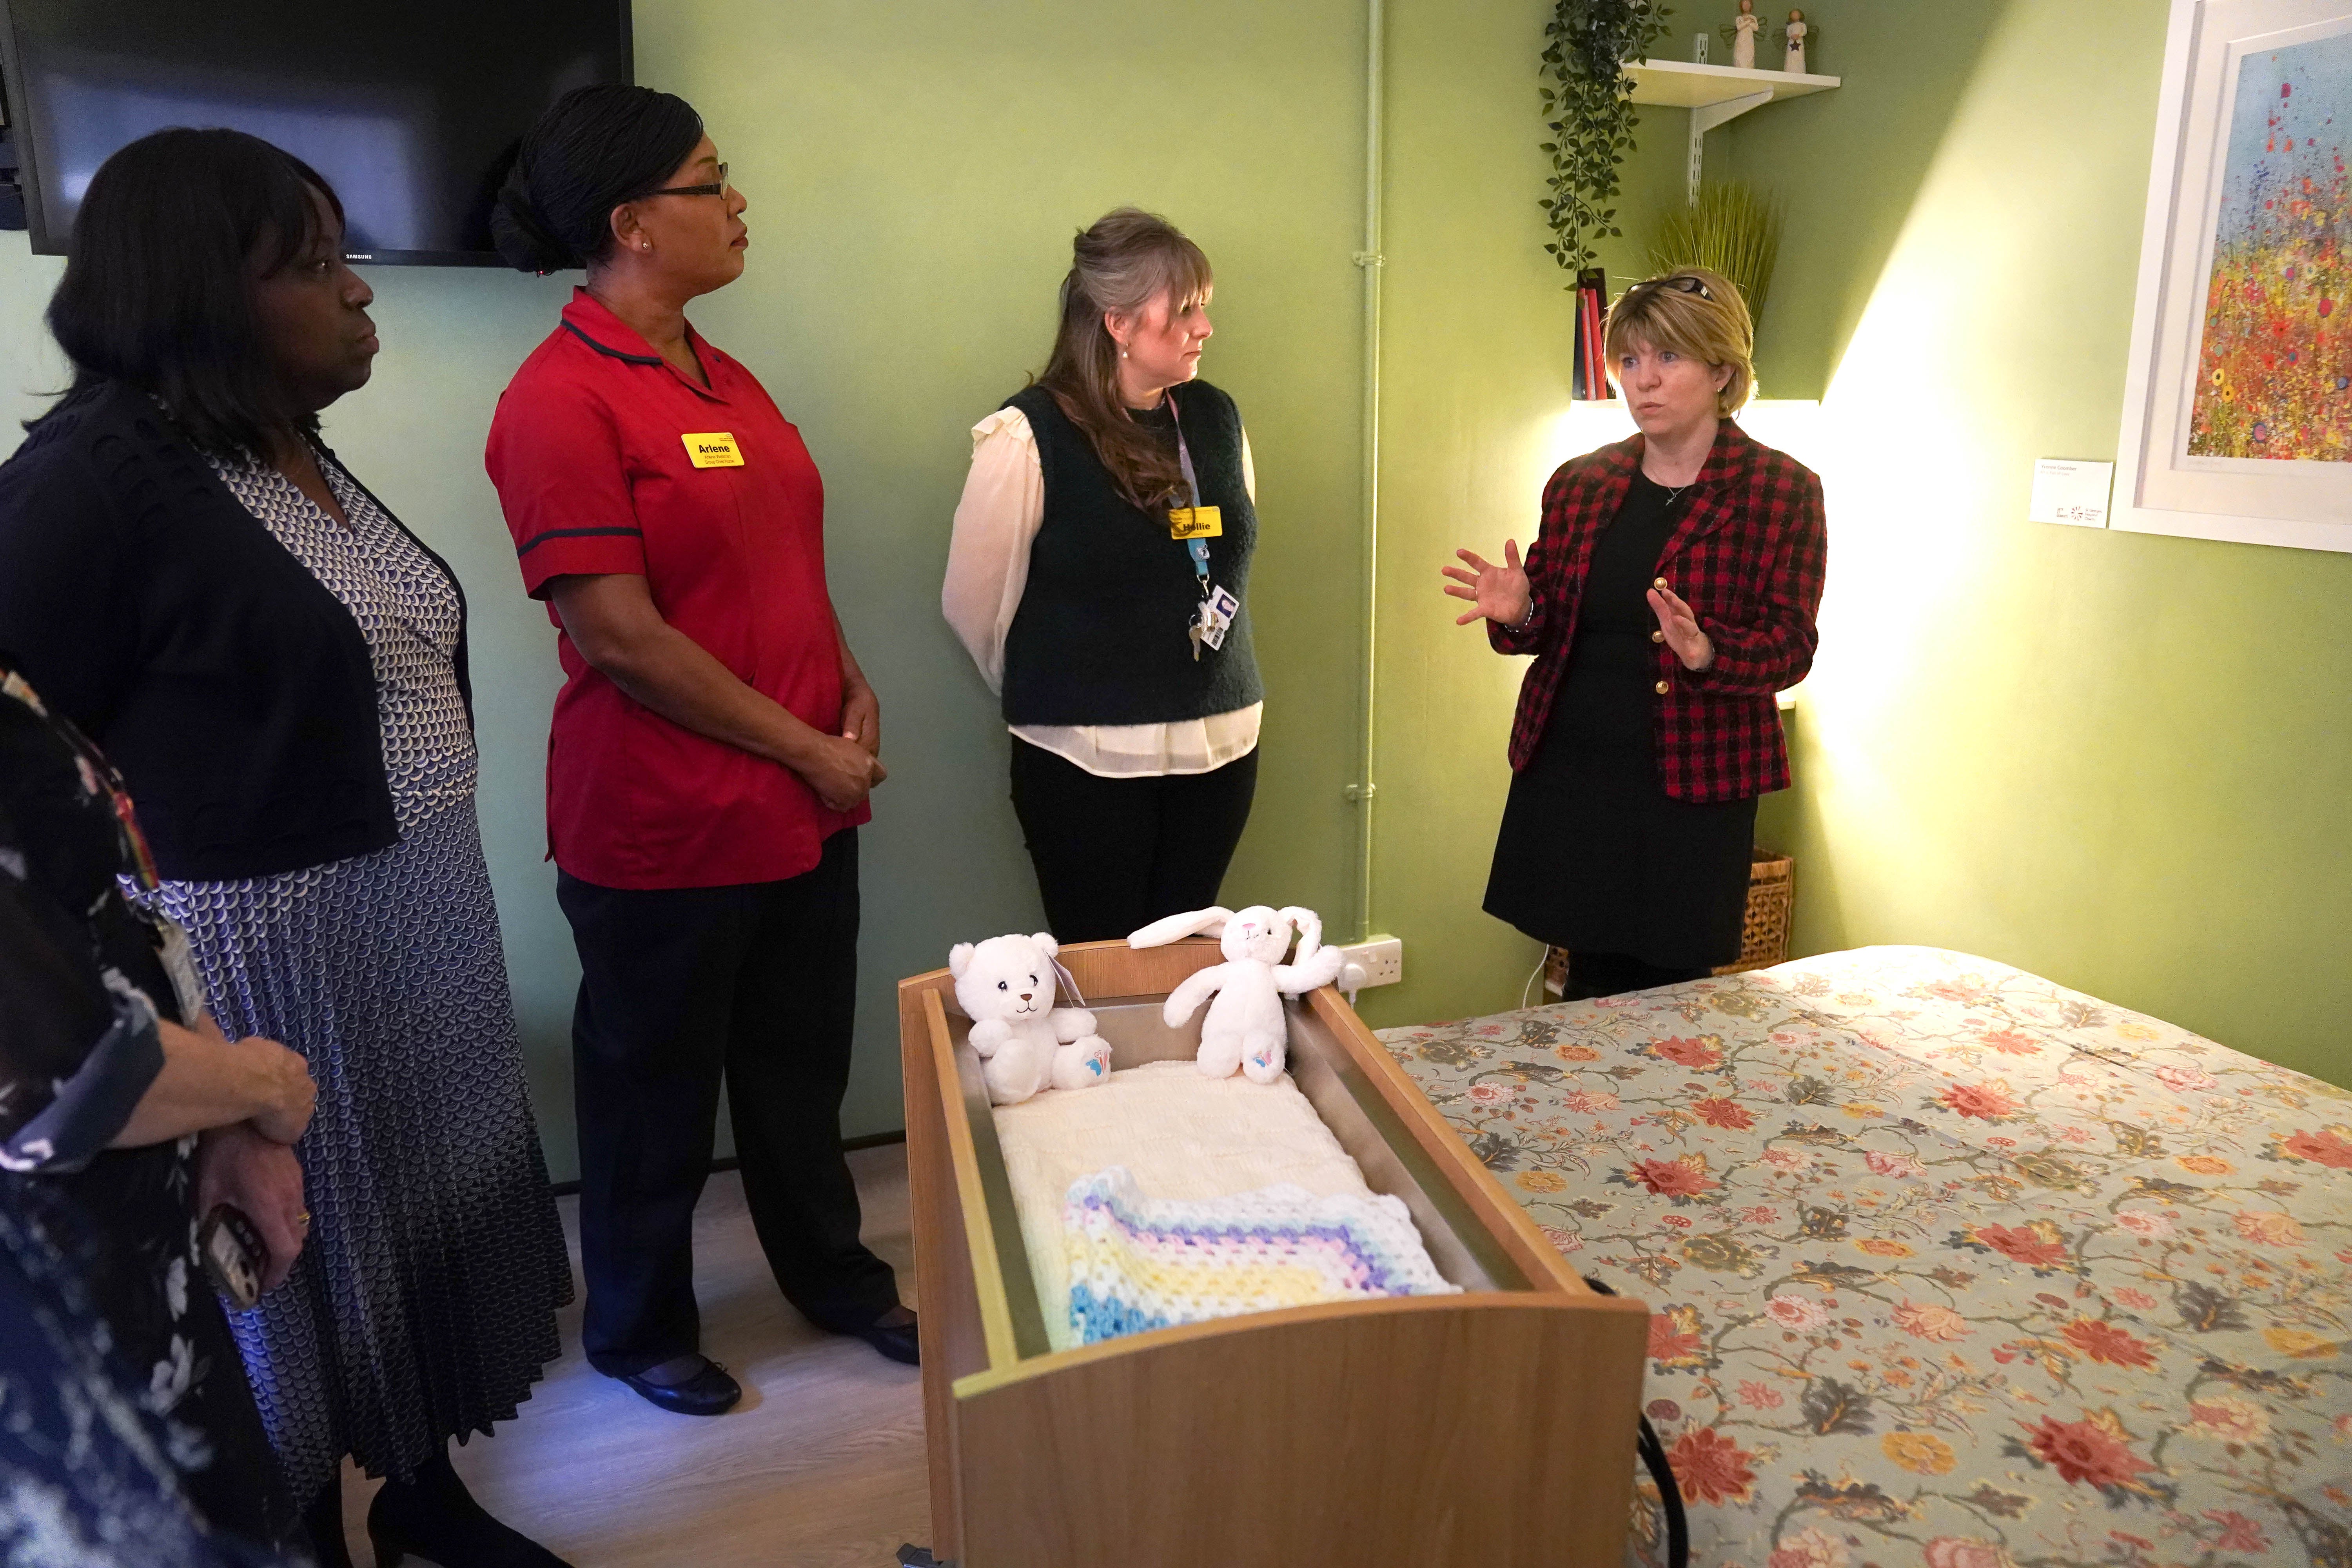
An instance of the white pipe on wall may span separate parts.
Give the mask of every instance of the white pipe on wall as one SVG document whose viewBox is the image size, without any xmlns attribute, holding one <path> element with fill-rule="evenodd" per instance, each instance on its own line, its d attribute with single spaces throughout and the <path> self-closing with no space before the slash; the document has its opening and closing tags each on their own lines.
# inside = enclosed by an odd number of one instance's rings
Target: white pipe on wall
<svg viewBox="0 0 2352 1568">
<path fill-rule="evenodd" d="M 1381 334 L 1383 157 L 1384 0 L 1368 0 L 1367 21 L 1364 232 L 1363 247 L 1352 257 L 1362 276 L 1362 437 L 1365 521 L 1362 543 L 1363 637 L 1360 763 L 1358 779 L 1346 792 L 1358 809 L 1357 940 L 1373 935 L 1373 869 L 1380 491 Z"/>
</svg>

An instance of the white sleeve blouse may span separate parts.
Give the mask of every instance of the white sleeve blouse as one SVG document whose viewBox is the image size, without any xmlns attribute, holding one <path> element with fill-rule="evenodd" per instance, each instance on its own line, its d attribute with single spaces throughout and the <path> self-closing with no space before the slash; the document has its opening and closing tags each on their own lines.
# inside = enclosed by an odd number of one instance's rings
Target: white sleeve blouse
<svg viewBox="0 0 2352 1568">
<path fill-rule="evenodd" d="M 954 521 L 942 597 L 942 611 L 992 692 L 1002 691 L 1004 643 L 1025 589 L 1031 546 L 1043 521 L 1044 483 L 1034 435 L 1024 412 L 1003 407 L 974 426 L 971 464 Z M 1156 723 L 1108 726 L 1009 725 L 1011 733 L 1100 777 L 1132 777 L 1205 773 L 1245 755 L 1257 745 L 1263 703 L 1200 718 Z M 1255 502 L 1254 465 L 1244 430 L 1242 451 L 1244 485 Z"/>
</svg>

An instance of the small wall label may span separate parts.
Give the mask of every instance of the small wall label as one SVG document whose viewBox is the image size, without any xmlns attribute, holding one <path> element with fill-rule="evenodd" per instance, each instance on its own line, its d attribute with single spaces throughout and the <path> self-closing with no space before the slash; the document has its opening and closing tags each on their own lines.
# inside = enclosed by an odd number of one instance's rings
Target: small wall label
<svg viewBox="0 0 2352 1568">
<path fill-rule="evenodd" d="M 2029 521 L 2098 528 L 2107 527 L 2115 464 L 2107 462 L 2042 458 L 2036 460 L 2029 511 Z"/>
</svg>

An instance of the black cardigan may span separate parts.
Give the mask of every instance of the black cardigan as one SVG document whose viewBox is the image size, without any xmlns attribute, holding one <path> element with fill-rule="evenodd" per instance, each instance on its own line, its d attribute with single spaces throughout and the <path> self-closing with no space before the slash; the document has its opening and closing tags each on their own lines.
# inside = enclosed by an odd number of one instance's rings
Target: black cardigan
<svg viewBox="0 0 2352 1568">
<path fill-rule="evenodd" d="M 200 455 L 144 395 L 116 384 L 78 392 L 37 423 L 0 470 L 0 641 L 37 691 L 100 745 L 123 774 L 164 878 L 217 881 L 271 875 L 376 852 L 399 839 L 381 747 L 376 687 L 369 650 L 354 617 L 228 490 Z M 456 673 L 471 709 L 463 629 Z"/>
</svg>

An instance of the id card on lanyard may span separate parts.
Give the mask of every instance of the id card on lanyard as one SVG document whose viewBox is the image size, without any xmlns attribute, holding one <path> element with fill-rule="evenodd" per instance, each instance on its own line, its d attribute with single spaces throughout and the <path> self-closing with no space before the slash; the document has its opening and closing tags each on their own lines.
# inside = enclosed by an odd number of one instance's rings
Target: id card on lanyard
<svg viewBox="0 0 2352 1568">
<path fill-rule="evenodd" d="M 161 881 L 142 832 L 138 826 L 131 801 L 120 778 L 110 767 L 100 775 L 109 789 L 121 840 L 135 868 L 135 875 L 126 874 L 120 879 L 134 884 L 140 896 L 131 900 L 133 910 L 149 925 L 160 963 L 173 986 L 183 1027 L 194 1028 L 200 1016 L 209 1013 L 209 999 L 184 929 L 158 908 L 152 895 L 159 889 Z"/>
<path fill-rule="evenodd" d="M 1163 393 L 1176 433 L 1179 461 L 1191 505 L 1170 509 L 1169 517 L 1171 538 L 1184 544 L 1192 564 L 1201 595 L 1200 605 L 1188 616 L 1187 634 L 1193 659 L 1198 660 L 1204 644 L 1211 651 L 1220 650 L 1240 605 L 1235 596 L 1211 580 L 1209 539 L 1222 537 L 1221 509 L 1199 504 L 1201 490 L 1181 428 L 1172 388 Z"/>
</svg>

